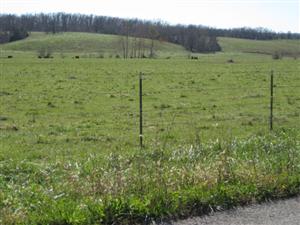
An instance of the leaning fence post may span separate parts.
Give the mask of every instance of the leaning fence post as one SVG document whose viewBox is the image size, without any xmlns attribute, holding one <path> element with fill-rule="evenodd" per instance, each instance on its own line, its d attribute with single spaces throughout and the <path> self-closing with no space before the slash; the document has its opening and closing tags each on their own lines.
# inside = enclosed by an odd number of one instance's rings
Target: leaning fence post
<svg viewBox="0 0 300 225">
<path fill-rule="evenodd" d="M 139 77 L 139 121 L 140 119 L 139 124 L 139 134 L 140 148 L 143 148 L 143 110 L 142 106 L 143 102 L 142 95 L 142 84 L 143 74 L 144 73 L 140 72 Z"/>
<path fill-rule="evenodd" d="M 273 80 L 273 70 L 271 70 L 270 88 L 270 131 L 274 130 L 273 129 L 273 87 L 274 89 Z"/>
</svg>

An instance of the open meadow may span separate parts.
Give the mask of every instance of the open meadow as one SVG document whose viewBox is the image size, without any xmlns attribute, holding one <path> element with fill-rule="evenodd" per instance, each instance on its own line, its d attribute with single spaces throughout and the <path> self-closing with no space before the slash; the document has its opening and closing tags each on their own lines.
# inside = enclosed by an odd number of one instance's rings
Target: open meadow
<svg viewBox="0 0 300 225">
<path fill-rule="evenodd" d="M 7 44 L 2 49 L 0 63 L 0 205 L 0 224 L 120 224 L 147 223 L 160 218 L 178 218 L 196 214 L 206 213 L 213 209 L 222 209 L 265 199 L 299 194 L 300 180 L 300 60 L 290 56 L 276 61 L 269 55 L 230 50 L 214 54 L 197 54 L 198 60 L 188 59 L 186 51 L 178 48 L 170 59 L 167 51 L 155 59 L 120 59 L 105 57 L 87 57 L 73 58 L 78 52 L 67 52 L 63 57 L 61 52 L 54 52 L 54 58 L 38 59 L 33 49 L 17 49 L 23 44 L 16 42 L 11 49 Z M 139 73 L 143 73 L 143 115 L 144 149 L 139 148 Z M 270 76 L 272 69 L 274 73 L 274 109 L 273 131 L 269 132 L 270 96 Z"/>
</svg>

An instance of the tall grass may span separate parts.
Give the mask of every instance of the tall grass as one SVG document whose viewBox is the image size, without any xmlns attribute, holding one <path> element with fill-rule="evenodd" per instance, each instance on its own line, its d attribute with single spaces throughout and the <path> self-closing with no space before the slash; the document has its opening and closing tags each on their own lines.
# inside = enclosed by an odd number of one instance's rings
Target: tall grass
<svg viewBox="0 0 300 225">
<path fill-rule="evenodd" d="M 54 162 L 46 162 L 39 164 L 32 163 L 29 159 L 20 161 L 12 160 L 0 160 L 0 224 L 129 224 L 150 222 L 155 219 L 172 218 L 179 218 L 195 214 L 201 214 L 216 210 L 228 208 L 237 205 L 260 201 L 271 198 L 285 197 L 299 193 L 300 181 L 300 145 L 299 132 L 295 130 L 289 130 L 262 136 L 253 136 L 247 139 L 237 139 L 215 140 L 203 143 L 198 140 L 193 145 L 170 148 L 163 144 L 155 143 L 144 150 L 136 149 L 132 153 L 120 154 L 119 150 L 105 157 L 96 154 L 92 154 L 80 159 L 76 158 L 67 160 L 58 159 Z"/>
</svg>

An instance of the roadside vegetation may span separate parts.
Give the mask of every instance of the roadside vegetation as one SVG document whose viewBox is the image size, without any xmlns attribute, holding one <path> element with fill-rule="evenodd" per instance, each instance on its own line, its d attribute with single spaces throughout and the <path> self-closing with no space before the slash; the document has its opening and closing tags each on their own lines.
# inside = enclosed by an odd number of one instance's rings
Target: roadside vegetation
<svg viewBox="0 0 300 225">
<path fill-rule="evenodd" d="M 79 158 L 70 157 L 68 160 L 58 157 L 52 162 L 47 161 L 35 162 L 34 158 L 28 158 L 20 160 L 4 159 L 0 161 L 1 174 L 0 217 L 1 224 L 126 224 L 149 223 L 156 219 L 179 218 L 206 213 L 215 210 L 227 209 L 237 205 L 263 201 L 267 199 L 292 196 L 299 193 L 300 179 L 300 153 L 299 132 L 291 130 L 278 132 L 265 136 L 251 136 L 247 140 L 237 139 L 216 140 L 205 143 L 196 143 L 190 146 L 183 146 L 172 149 L 161 146 L 156 143 L 143 150 L 132 150 L 125 154 L 113 151 L 104 157 L 96 154 L 85 155 Z"/>
</svg>

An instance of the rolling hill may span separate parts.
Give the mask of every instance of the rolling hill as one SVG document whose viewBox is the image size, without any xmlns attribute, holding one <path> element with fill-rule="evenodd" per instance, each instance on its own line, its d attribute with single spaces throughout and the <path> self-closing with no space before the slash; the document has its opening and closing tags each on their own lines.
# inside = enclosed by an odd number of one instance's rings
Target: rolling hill
<svg viewBox="0 0 300 225">
<path fill-rule="evenodd" d="M 122 55 L 122 36 L 102 34 L 73 32 L 53 34 L 47 34 L 39 32 L 32 32 L 28 38 L 22 40 L 1 45 L 1 50 L 18 51 L 26 51 L 35 52 L 42 48 L 49 48 L 52 52 L 61 53 L 74 53 L 83 54 L 87 53 L 110 54 L 118 54 Z M 189 53 L 182 46 L 166 42 L 154 41 L 154 47 L 155 53 L 160 56 L 169 55 L 185 55 Z M 144 44 L 145 54 L 149 54 L 151 40 L 147 39 L 143 39 Z M 131 50 L 131 48 L 134 42 L 134 38 L 129 38 L 129 53 Z"/>
<path fill-rule="evenodd" d="M 258 40 L 241 39 L 235 38 L 219 37 L 218 42 L 222 48 L 222 51 L 227 52 L 253 53 L 266 54 L 272 54 L 275 52 L 279 52 L 284 55 L 289 56 L 300 56 L 300 40 L 264 40 L 266 41 Z"/>
<path fill-rule="evenodd" d="M 42 48 L 48 48 L 54 53 L 89 55 L 90 56 L 102 55 L 106 57 L 111 56 L 122 55 L 122 36 L 90 33 L 72 32 L 53 34 L 48 34 L 40 32 L 32 32 L 28 38 L 18 41 L 0 45 L 2 51 L 9 52 L 26 52 L 35 55 Z M 254 53 L 266 55 L 270 55 L 276 52 L 280 52 L 282 55 L 296 57 L 300 56 L 300 40 L 268 40 L 264 41 L 222 37 L 218 37 L 218 41 L 224 53 Z M 159 57 L 186 57 L 190 52 L 186 50 L 180 45 L 173 44 L 168 42 L 155 41 L 154 44 L 155 54 Z M 145 55 L 148 55 L 150 50 L 151 40 L 147 39 L 143 39 L 145 52 Z M 129 55 L 135 40 L 133 38 L 129 38 Z"/>
</svg>

